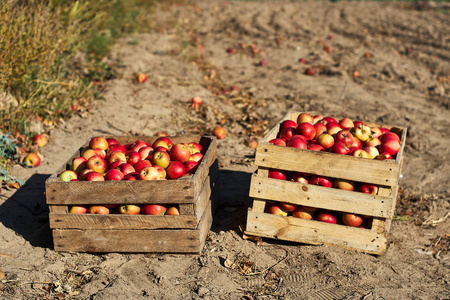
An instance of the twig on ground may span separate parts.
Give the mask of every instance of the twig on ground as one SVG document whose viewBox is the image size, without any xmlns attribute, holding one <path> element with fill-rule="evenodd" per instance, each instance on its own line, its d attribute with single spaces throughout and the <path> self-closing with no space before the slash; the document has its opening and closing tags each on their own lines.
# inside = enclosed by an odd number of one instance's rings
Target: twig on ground
<svg viewBox="0 0 450 300">
<path fill-rule="evenodd" d="M 447 212 L 445 216 L 437 220 L 433 220 L 430 218 L 429 218 L 422 223 L 422 226 L 435 226 L 440 223 L 444 222 L 450 215 L 450 211 L 448 212 Z"/>
<path fill-rule="evenodd" d="M 243 275 L 248 276 L 258 275 L 263 273 L 271 269 L 282 262 L 286 260 L 289 256 L 289 251 L 281 247 L 279 247 L 286 251 L 286 256 L 271 266 L 270 266 L 265 269 L 261 271 L 257 271 L 252 273 L 246 274 Z"/>
</svg>

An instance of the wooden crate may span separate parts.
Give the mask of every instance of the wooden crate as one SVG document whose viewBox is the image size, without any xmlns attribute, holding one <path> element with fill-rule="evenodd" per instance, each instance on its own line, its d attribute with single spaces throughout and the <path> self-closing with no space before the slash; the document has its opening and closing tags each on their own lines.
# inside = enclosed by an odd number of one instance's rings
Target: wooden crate
<svg viewBox="0 0 450 300">
<path fill-rule="evenodd" d="M 398 181 L 401 170 L 406 134 L 406 128 L 382 125 L 399 135 L 401 139 L 401 148 L 397 155 L 395 160 L 375 160 L 350 156 L 273 145 L 268 142 L 277 136 L 281 122 L 287 119 L 296 121 L 300 112 L 289 112 L 259 143 L 256 150 L 255 163 L 259 168 L 251 178 L 250 197 L 254 197 L 253 206 L 248 212 L 246 228 L 246 234 L 265 237 L 311 244 L 322 244 L 335 245 L 353 249 L 372 254 L 382 254 L 386 251 L 387 243 L 387 238 L 395 208 L 398 189 Z M 264 212 L 267 201 L 286 202 L 329 210 L 353 213 L 373 217 L 371 229 L 358 228 L 342 225 L 275 215 Z M 274 179 L 268 177 L 268 172 L 270 168 L 307 173 L 379 185 L 378 195 L 371 195 L 362 193 Z M 365 123 L 369 126 L 379 126 L 375 124 Z"/>
<path fill-rule="evenodd" d="M 141 181 L 116 181 L 94 182 L 85 181 L 71 182 L 64 182 L 58 176 L 63 170 L 67 169 L 73 158 L 79 156 L 82 148 L 88 145 L 87 142 L 53 174 L 46 180 L 46 200 L 50 210 L 50 227 L 53 233 L 54 247 L 56 251 L 95 252 L 148 252 L 171 253 L 200 253 L 202 249 L 208 232 L 212 223 L 212 214 L 211 201 L 217 199 L 217 191 L 214 187 L 218 175 L 217 142 L 214 137 L 168 137 L 175 143 L 198 142 L 205 150 L 203 159 L 199 165 L 197 171 L 192 175 L 175 180 Z M 84 214 L 72 214 L 68 213 L 70 205 L 93 205 L 96 204 L 171 204 L 179 206 L 180 216 L 125 215 L 115 214 L 106 215 Z M 115 137 L 120 144 L 126 144 L 141 139 L 152 144 L 156 137 L 140 137 Z"/>
</svg>

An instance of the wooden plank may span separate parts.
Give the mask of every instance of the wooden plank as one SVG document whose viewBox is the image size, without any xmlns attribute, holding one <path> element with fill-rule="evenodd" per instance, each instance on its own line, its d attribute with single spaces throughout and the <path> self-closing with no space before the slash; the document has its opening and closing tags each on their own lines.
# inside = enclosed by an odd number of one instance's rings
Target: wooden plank
<svg viewBox="0 0 450 300">
<path fill-rule="evenodd" d="M 212 225 L 213 219 L 213 213 L 212 204 L 218 201 L 219 201 L 219 193 L 218 188 L 214 189 L 211 195 L 210 201 L 208 201 L 209 204 L 205 210 L 197 229 L 199 234 L 199 244 L 198 251 L 199 255 L 201 253 L 205 243 L 209 231 Z"/>
<path fill-rule="evenodd" d="M 268 178 L 264 178 L 254 174 L 252 177 L 249 195 L 252 197 L 275 201 L 286 202 L 313 207 L 333 210 L 337 211 L 348 212 L 370 216 L 376 216 L 386 218 L 392 216 L 391 207 L 392 199 L 388 197 L 382 197 L 377 195 L 373 195 L 319 186 Z"/>
<path fill-rule="evenodd" d="M 373 218 L 371 230 L 373 230 L 379 233 L 387 232 L 386 231 L 386 220 L 390 218 L 392 218 L 393 213 L 392 208 L 392 203 L 395 202 L 395 198 L 392 198 L 391 195 L 392 189 L 389 187 L 383 186 L 379 186 L 377 195 L 386 197 L 390 197 L 392 200 L 390 209 L 391 213 L 385 218 L 376 218 L 378 217 Z"/>
<path fill-rule="evenodd" d="M 98 229 L 92 230 L 70 229 L 54 229 L 53 234 L 55 251 L 65 251 L 101 253 L 114 252 L 149 253 L 199 253 L 200 238 L 198 230 L 189 230 L 187 229 L 177 230 L 114 230 Z"/>
<path fill-rule="evenodd" d="M 187 215 L 191 216 L 195 215 L 195 213 L 194 204 L 179 204 L 179 211 L 180 215 Z"/>
<path fill-rule="evenodd" d="M 217 154 L 217 139 L 213 138 L 210 145 L 205 153 L 203 158 L 194 175 L 192 179 L 193 185 L 193 194 L 198 195 L 203 187 L 203 184 L 206 178 L 209 175 L 212 164 L 216 164 L 218 167 Z"/>
<path fill-rule="evenodd" d="M 283 217 L 275 215 L 262 213 L 256 213 L 249 210 L 246 234 L 302 243 L 315 244 L 335 245 L 351 249 L 356 249 L 363 252 L 380 255 L 385 252 L 387 245 L 387 240 L 385 234 L 379 234 L 370 230 L 316 221 L 307 220 L 290 217 Z"/>
<path fill-rule="evenodd" d="M 255 212 L 259 212 L 263 213 L 264 212 L 267 201 L 263 199 L 255 198 L 253 200 L 252 210 Z M 257 172 L 258 176 L 266 178 L 268 177 L 268 169 L 266 168 L 261 167 L 257 169 Z"/>
<path fill-rule="evenodd" d="M 203 184 L 203 188 L 200 193 L 198 197 L 194 208 L 195 210 L 195 217 L 196 215 L 199 222 L 201 220 L 200 219 L 203 215 L 205 210 L 208 206 L 210 204 L 212 191 L 214 190 L 216 181 L 218 176 L 218 165 L 219 164 L 215 163 L 211 165 L 209 176 L 206 178 Z"/>
<path fill-rule="evenodd" d="M 302 172 L 331 177 L 357 181 L 364 179 L 364 182 L 373 184 L 393 186 L 398 185 L 399 169 L 399 164 L 392 160 L 386 160 L 382 161 L 337 154 L 320 151 L 313 151 L 262 143 L 258 143 L 255 159 L 255 165 L 263 167 Z"/>
<path fill-rule="evenodd" d="M 65 214 L 69 213 L 68 206 L 66 205 L 50 205 L 49 208 L 50 214 L 52 213 L 56 213 Z"/>
<path fill-rule="evenodd" d="M 163 216 L 137 215 L 126 215 L 112 214 L 108 215 L 88 214 L 74 214 L 68 213 L 64 214 L 58 213 L 50 213 L 49 217 L 50 221 L 50 228 L 57 229 L 72 229 L 95 230 L 101 229 L 110 230 L 124 229 L 128 230 L 141 229 L 195 229 L 197 226 L 197 219 L 195 215 Z"/>
</svg>

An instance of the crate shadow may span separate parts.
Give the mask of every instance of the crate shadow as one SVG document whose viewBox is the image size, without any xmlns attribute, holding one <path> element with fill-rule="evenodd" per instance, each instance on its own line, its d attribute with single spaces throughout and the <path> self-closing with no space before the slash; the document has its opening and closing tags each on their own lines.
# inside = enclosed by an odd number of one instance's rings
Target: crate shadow
<svg viewBox="0 0 450 300">
<path fill-rule="evenodd" d="M 212 207 L 214 215 L 211 231 L 216 232 L 232 230 L 238 233 L 241 232 L 240 228 L 244 229 L 245 227 L 248 208 L 252 206 L 252 200 L 249 196 L 250 183 L 252 174 L 248 172 L 220 169 L 216 187 L 220 195 L 216 201 L 212 203 Z"/>
<path fill-rule="evenodd" d="M 27 181 L 24 186 L 19 189 L 8 199 L 4 203 L 0 205 L 0 222 L 6 227 L 12 230 L 29 242 L 33 247 L 49 248 L 53 248 L 52 234 L 49 225 L 49 211 L 45 195 L 45 180 L 50 177 L 50 174 L 33 174 Z"/>
</svg>

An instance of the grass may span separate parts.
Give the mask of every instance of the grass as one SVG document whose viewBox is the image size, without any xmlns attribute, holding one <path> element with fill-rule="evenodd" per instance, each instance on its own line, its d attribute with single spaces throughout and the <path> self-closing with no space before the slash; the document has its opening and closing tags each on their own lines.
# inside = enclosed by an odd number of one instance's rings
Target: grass
<svg viewBox="0 0 450 300">
<path fill-rule="evenodd" d="M 3 136 L 10 131 L 13 138 L 22 135 L 29 137 L 37 132 L 30 131 L 30 125 L 37 121 L 47 125 L 49 121 L 54 123 L 67 118 L 74 113 L 73 108 L 86 105 L 98 97 L 104 82 L 117 76 L 114 67 L 102 63 L 102 58 L 107 55 L 115 39 L 135 31 L 151 29 L 151 13 L 154 9 L 157 1 L 139 0 L 121 0 L 111 1 L 107 0 L 89 1 L 49 0 L 45 1 L 33 0 L 26 1 L 14 0 L 5 0 L 0 3 L 0 117 L 0 132 Z M 13 157 L 4 153 L 0 150 L 0 167 L 6 167 Z M 38 126 L 44 131 L 46 127 Z"/>
</svg>

